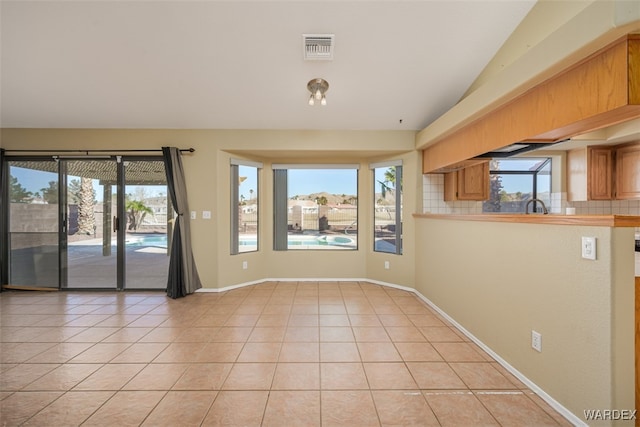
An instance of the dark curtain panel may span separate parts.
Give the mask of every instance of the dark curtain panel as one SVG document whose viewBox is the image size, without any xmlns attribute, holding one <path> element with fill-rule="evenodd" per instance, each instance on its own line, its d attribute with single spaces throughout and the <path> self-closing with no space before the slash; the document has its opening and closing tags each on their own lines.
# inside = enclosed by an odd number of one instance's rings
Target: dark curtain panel
<svg viewBox="0 0 640 427">
<path fill-rule="evenodd" d="M 191 248 L 190 220 L 186 188 L 180 150 L 174 147 L 162 147 L 167 179 L 168 192 L 177 215 L 175 222 L 171 247 L 167 288 L 166 291 L 168 296 L 175 299 L 192 293 L 202 287 Z"/>
<path fill-rule="evenodd" d="M 9 209 L 9 204 L 7 199 L 9 182 L 8 169 L 5 164 L 5 150 L 0 148 L 0 292 L 2 292 L 2 285 L 8 284 L 8 271 L 6 267 L 8 260 L 7 246 L 8 238 L 6 229 Z"/>
<path fill-rule="evenodd" d="M 274 183 L 274 250 L 288 250 L 288 217 L 287 213 L 288 205 L 288 170 L 284 169 L 273 169 Z"/>
<path fill-rule="evenodd" d="M 232 229 L 231 238 L 230 254 L 235 255 L 239 253 L 239 200 L 239 188 L 240 184 L 239 173 L 239 165 L 231 164 L 230 169 L 231 195 L 231 231 Z"/>
</svg>

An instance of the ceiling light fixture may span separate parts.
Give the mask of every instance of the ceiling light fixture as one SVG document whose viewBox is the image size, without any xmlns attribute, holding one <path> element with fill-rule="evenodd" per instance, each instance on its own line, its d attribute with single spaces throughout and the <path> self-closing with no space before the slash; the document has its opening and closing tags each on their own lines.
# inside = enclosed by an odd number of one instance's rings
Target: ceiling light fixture
<svg viewBox="0 0 640 427">
<path fill-rule="evenodd" d="M 329 87 L 328 81 L 320 78 L 315 78 L 308 82 L 307 88 L 311 94 L 308 102 L 310 106 L 314 106 L 316 101 L 320 101 L 321 106 L 325 106 L 327 103 L 325 94 Z"/>
</svg>

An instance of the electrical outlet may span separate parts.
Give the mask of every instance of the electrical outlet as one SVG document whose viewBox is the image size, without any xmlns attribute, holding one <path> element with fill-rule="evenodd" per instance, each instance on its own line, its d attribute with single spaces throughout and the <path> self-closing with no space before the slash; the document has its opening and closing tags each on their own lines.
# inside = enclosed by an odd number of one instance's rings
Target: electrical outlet
<svg viewBox="0 0 640 427">
<path fill-rule="evenodd" d="M 539 352 L 541 352 L 541 334 L 533 330 L 531 332 L 531 347 L 535 350 Z"/>
<path fill-rule="evenodd" d="M 582 249 L 581 252 L 582 258 L 592 260 L 596 260 L 596 237 L 585 237 L 583 236 L 581 240 L 581 245 Z"/>
<path fill-rule="evenodd" d="M 190 215 L 190 219 L 195 220 L 197 218 L 197 214 L 196 211 L 191 211 Z"/>
<path fill-rule="evenodd" d="M 247 270 L 248 268 L 248 261 L 244 261 L 243 260 L 242 265 L 243 270 Z"/>
<path fill-rule="evenodd" d="M 384 264 L 384 268 L 386 269 L 390 269 L 390 263 L 389 261 L 385 261 Z"/>
</svg>

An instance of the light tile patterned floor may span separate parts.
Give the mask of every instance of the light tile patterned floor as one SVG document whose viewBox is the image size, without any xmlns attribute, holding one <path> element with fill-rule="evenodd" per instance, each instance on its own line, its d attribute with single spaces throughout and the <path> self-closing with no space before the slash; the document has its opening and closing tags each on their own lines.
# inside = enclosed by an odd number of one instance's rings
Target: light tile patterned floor
<svg viewBox="0 0 640 427">
<path fill-rule="evenodd" d="M 409 292 L 362 282 L 270 282 L 221 293 L 198 293 L 173 301 L 162 293 L 140 292 L 110 293 L 98 292 L 5 292 L 0 295 L 1 318 L 0 385 L 0 425 L 5 426 L 136 426 L 388 426 L 557 426 L 569 423 L 468 339 Z"/>
</svg>

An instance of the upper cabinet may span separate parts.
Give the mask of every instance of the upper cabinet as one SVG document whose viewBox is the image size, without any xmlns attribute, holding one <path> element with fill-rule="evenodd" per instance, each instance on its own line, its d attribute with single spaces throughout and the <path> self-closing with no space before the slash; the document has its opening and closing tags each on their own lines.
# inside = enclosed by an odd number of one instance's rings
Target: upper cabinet
<svg viewBox="0 0 640 427">
<path fill-rule="evenodd" d="M 629 145 L 615 146 L 595 146 L 572 150 L 567 153 L 567 192 L 569 201 L 611 200 L 616 199 L 640 199 L 640 143 L 634 143 Z"/>
<path fill-rule="evenodd" d="M 587 164 L 588 172 L 587 186 L 588 200 L 611 200 L 613 197 L 613 149 L 606 147 L 595 147 L 586 149 L 588 158 Z"/>
<path fill-rule="evenodd" d="M 616 173 L 616 199 L 640 199 L 640 143 L 636 143 L 630 145 L 622 146 L 616 149 L 616 157 L 615 161 Z"/>
<path fill-rule="evenodd" d="M 444 180 L 444 201 L 450 201 L 462 200 L 471 201 L 479 201 L 488 200 L 489 196 L 489 161 L 484 162 L 455 171 L 446 173 Z"/>
</svg>

